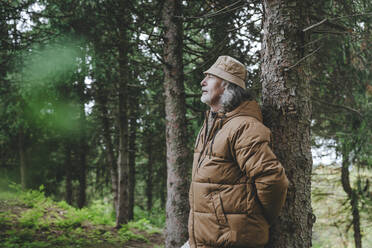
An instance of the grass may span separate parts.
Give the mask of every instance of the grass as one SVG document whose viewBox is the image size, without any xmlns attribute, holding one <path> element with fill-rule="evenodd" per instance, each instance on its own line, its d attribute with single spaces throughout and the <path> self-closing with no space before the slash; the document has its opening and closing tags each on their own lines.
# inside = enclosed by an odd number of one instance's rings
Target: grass
<svg viewBox="0 0 372 248">
<path fill-rule="evenodd" d="M 111 207 L 100 201 L 94 201 L 88 208 L 77 209 L 69 205 L 65 202 L 56 202 L 45 196 L 43 185 L 37 190 L 32 190 L 22 191 L 18 185 L 11 184 L 12 192 L 0 192 L 0 241 L 1 247 L 8 248 L 28 247 L 26 248 L 58 247 L 162 247 L 163 239 L 162 234 L 162 229 L 153 225 L 147 218 L 142 218 L 134 222 L 130 222 L 122 227 L 118 230 L 114 228 L 114 220 Z"/>
</svg>

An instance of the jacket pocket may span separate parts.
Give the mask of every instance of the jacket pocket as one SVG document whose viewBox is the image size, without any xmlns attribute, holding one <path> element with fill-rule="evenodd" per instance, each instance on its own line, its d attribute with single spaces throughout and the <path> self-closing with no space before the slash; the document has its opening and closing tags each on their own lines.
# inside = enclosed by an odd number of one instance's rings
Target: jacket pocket
<svg viewBox="0 0 372 248">
<path fill-rule="evenodd" d="M 211 196 L 211 200 L 212 200 L 213 207 L 217 220 L 220 225 L 227 225 L 227 219 L 224 212 L 221 198 L 220 194 L 217 192 L 213 192 Z"/>
</svg>

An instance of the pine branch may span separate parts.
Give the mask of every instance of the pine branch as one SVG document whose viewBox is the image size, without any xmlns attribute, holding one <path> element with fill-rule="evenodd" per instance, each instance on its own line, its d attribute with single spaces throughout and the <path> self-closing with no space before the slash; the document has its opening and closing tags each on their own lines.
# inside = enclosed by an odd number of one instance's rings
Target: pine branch
<svg viewBox="0 0 372 248">
<path fill-rule="evenodd" d="M 357 110 L 347 106 L 337 104 L 329 103 L 331 102 L 326 102 L 316 98 L 312 97 L 311 99 L 314 101 L 326 106 L 330 106 L 332 107 L 346 110 L 352 113 L 356 114 L 361 118 L 363 118 L 363 115 Z"/>
<path fill-rule="evenodd" d="M 316 52 L 320 50 L 321 47 L 319 47 L 313 51 L 309 54 L 305 56 L 298 61 L 296 63 L 289 67 L 284 69 L 284 71 L 288 71 L 293 68 L 295 67 L 307 58 L 311 56 L 316 53 Z"/>
<path fill-rule="evenodd" d="M 224 14 L 234 11 L 234 10 L 242 8 L 248 4 L 244 3 L 243 4 L 236 7 L 235 8 L 234 6 L 239 3 L 243 1 L 240 0 L 225 7 L 221 9 L 214 12 L 205 14 L 206 15 L 198 16 L 192 16 L 188 17 L 180 16 L 176 16 L 174 17 L 185 19 L 198 19 L 209 18 Z M 233 6 L 234 8 L 232 8 Z"/>
<path fill-rule="evenodd" d="M 327 18 L 326 18 L 321 21 L 306 28 L 301 31 L 305 32 L 318 26 L 322 24 L 327 21 Z"/>
</svg>

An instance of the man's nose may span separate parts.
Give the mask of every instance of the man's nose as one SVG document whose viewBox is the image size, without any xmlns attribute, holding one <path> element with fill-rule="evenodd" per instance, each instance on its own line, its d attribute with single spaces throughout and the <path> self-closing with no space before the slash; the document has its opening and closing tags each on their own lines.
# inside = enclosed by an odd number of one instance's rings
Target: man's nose
<svg viewBox="0 0 372 248">
<path fill-rule="evenodd" d="M 206 84 L 206 76 L 200 83 L 201 86 L 205 86 Z"/>
</svg>

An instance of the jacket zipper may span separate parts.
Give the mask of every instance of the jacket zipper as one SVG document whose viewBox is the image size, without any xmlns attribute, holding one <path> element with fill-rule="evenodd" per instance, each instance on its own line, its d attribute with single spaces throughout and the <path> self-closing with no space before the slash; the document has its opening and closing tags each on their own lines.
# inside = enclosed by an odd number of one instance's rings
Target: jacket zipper
<svg viewBox="0 0 372 248">
<path fill-rule="evenodd" d="M 201 158 L 205 151 L 205 147 L 206 148 L 210 137 L 213 131 L 217 117 L 216 116 L 213 120 L 212 126 L 209 133 L 208 132 L 208 137 L 205 138 L 202 150 L 200 154 L 199 153 L 198 164 L 197 168 L 200 168 L 200 166 L 204 160 L 206 156 L 204 156 L 204 158 L 200 161 Z M 208 130 L 208 118 L 206 121 L 206 133 Z M 209 118 L 209 117 L 210 116 L 206 117 Z M 206 137 L 206 134 L 205 135 Z"/>
</svg>

